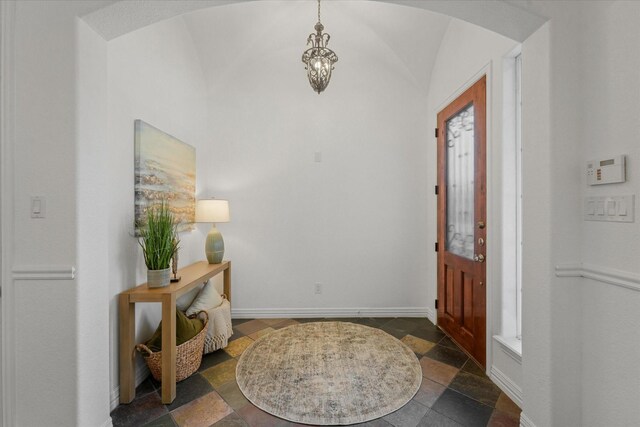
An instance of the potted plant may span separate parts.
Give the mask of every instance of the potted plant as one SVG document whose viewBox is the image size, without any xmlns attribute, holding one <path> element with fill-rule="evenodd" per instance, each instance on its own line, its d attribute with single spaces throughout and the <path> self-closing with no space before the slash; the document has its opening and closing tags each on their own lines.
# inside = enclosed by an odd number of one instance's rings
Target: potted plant
<svg viewBox="0 0 640 427">
<path fill-rule="evenodd" d="M 167 203 L 164 200 L 161 204 L 148 208 L 146 214 L 146 223 L 140 229 L 140 236 L 139 243 L 143 250 L 144 259 L 147 267 L 147 283 L 149 287 L 161 287 L 169 285 L 170 281 L 170 265 L 173 255 L 178 251 L 179 245 L 179 240 L 177 236 L 177 225 Z"/>
</svg>

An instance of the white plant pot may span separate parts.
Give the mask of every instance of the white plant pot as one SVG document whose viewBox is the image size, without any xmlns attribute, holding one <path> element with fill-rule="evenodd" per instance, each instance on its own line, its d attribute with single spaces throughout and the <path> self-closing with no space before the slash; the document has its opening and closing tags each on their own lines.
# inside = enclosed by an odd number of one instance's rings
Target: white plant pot
<svg viewBox="0 0 640 427">
<path fill-rule="evenodd" d="M 147 270 L 147 284 L 149 288 L 155 288 L 168 286 L 170 283 L 170 273 L 171 269 L 169 268 L 159 270 Z"/>
</svg>

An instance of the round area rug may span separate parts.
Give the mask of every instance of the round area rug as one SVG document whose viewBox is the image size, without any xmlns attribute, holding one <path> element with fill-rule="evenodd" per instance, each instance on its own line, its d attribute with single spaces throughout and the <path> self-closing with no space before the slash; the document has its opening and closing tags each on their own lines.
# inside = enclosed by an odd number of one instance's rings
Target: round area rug
<svg viewBox="0 0 640 427">
<path fill-rule="evenodd" d="M 273 332 L 259 339 L 244 351 L 238 363 L 236 371 L 237 382 L 242 392 L 255 406 L 278 417 L 298 423 L 322 425 L 351 424 L 364 422 L 384 416 L 404 406 L 416 393 L 422 382 L 421 367 L 413 351 L 400 341 L 381 330 L 357 324 L 342 322 L 318 322 L 290 326 Z"/>
</svg>

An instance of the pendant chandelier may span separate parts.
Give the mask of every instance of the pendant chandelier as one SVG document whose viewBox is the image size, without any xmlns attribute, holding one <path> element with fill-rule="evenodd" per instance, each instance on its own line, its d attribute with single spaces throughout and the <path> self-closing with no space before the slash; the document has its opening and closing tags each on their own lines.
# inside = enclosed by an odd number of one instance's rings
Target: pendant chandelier
<svg viewBox="0 0 640 427">
<path fill-rule="evenodd" d="M 334 65 L 338 60 L 337 56 L 332 50 L 327 47 L 330 37 L 327 33 L 322 33 L 325 27 L 321 24 L 320 15 L 320 0 L 318 0 L 318 21 L 315 26 L 316 33 L 311 33 L 307 40 L 307 44 L 312 46 L 304 52 L 302 56 L 302 61 L 304 64 L 311 87 L 319 94 L 328 86 Z"/>
</svg>

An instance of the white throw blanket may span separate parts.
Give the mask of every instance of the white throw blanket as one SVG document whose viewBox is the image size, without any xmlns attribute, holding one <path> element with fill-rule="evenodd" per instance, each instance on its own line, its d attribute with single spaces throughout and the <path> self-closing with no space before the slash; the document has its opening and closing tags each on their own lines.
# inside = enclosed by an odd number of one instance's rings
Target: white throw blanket
<svg viewBox="0 0 640 427">
<path fill-rule="evenodd" d="M 208 329 L 204 346 L 204 354 L 210 353 L 219 349 L 226 347 L 228 344 L 228 340 L 233 334 L 231 318 L 230 305 L 229 301 L 225 298 L 221 304 L 217 307 L 207 310 L 209 318 Z"/>
</svg>

